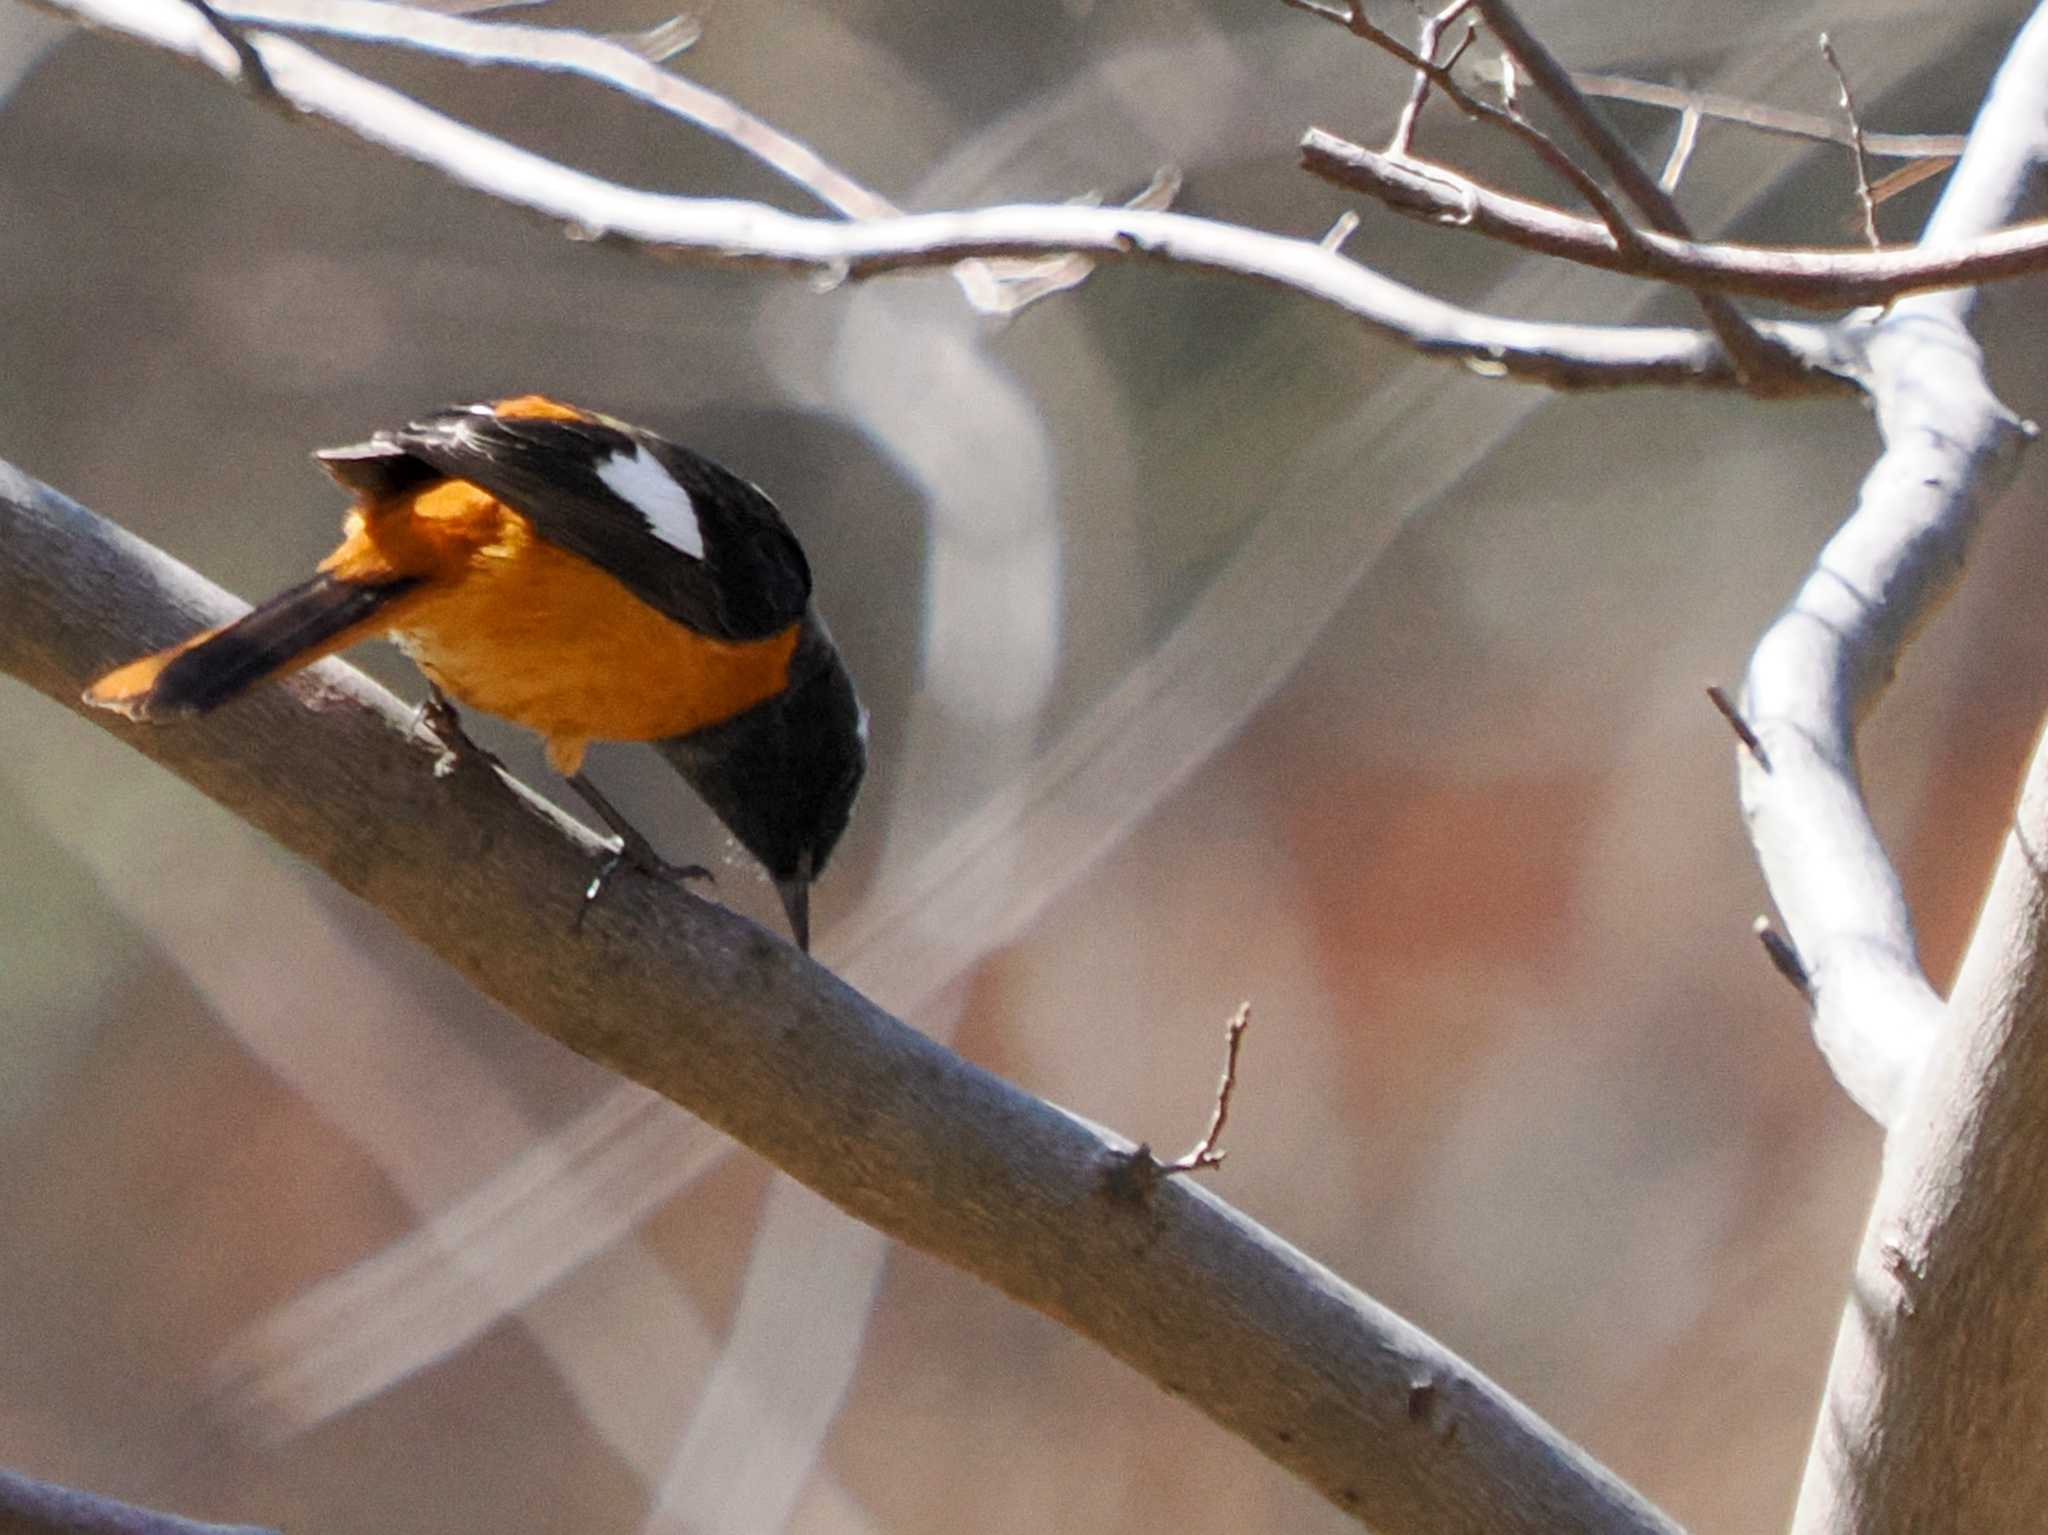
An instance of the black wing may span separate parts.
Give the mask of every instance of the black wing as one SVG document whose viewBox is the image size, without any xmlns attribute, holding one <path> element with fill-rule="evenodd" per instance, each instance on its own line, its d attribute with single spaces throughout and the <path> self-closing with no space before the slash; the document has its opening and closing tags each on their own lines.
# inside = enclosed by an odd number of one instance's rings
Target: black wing
<svg viewBox="0 0 2048 1535">
<path fill-rule="evenodd" d="M 600 566 L 653 608 L 701 632 L 737 642 L 777 634 L 803 616 L 812 582 L 802 549 L 770 500 L 754 486 L 700 456 L 642 429 L 600 417 L 571 419 L 499 415 L 490 405 L 442 410 L 361 446 L 320 456 L 331 472 L 404 481 L 390 455 L 404 455 L 443 475 L 474 483 L 529 519 L 543 538 Z"/>
</svg>

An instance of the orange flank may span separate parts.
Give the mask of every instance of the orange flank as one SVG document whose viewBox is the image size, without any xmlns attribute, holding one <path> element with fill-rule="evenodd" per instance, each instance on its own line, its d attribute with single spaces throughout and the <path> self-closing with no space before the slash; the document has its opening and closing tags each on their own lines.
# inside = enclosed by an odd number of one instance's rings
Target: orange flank
<svg viewBox="0 0 2048 1535">
<path fill-rule="evenodd" d="M 469 482 L 454 480 L 351 512 L 344 542 L 320 567 L 343 582 L 373 584 L 414 576 L 420 583 L 379 612 L 373 627 L 386 632 L 456 701 L 531 728 L 545 738 L 550 764 L 567 776 L 576 772 L 590 740 L 654 741 L 719 723 L 783 691 L 797 640 L 797 624 L 758 642 L 726 642 L 697 632 L 651 608 L 601 568 L 542 539 L 525 518 Z"/>
</svg>

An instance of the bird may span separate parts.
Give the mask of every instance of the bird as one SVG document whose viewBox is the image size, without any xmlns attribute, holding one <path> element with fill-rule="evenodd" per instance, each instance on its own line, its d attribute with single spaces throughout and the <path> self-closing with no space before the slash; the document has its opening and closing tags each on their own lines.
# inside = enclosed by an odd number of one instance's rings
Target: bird
<svg viewBox="0 0 2048 1535">
<path fill-rule="evenodd" d="M 462 732 L 457 705 L 500 716 L 539 734 L 549 763 L 617 836 L 619 845 L 586 892 L 586 908 L 619 865 L 680 879 L 706 870 L 666 865 L 582 770 L 591 741 L 651 742 L 774 882 L 798 946 L 809 951 L 809 893 L 845 830 L 866 771 L 869 724 L 852 679 L 812 598 L 812 575 L 802 547 L 770 498 L 752 483 L 654 432 L 538 393 L 445 408 L 313 457 L 353 497 L 340 543 L 311 576 L 233 621 L 110 671 L 87 689 L 84 702 L 144 722 L 196 715 L 368 637 L 386 636 L 413 660 L 429 683 L 425 717 L 452 755 L 487 756 Z"/>
</svg>

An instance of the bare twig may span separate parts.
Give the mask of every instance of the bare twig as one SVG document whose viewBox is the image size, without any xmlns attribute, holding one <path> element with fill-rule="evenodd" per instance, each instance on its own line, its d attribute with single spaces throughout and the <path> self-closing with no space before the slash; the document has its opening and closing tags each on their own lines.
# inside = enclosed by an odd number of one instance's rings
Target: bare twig
<svg viewBox="0 0 2048 1535">
<path fill-rule="evenodd" d="M 1690 240 L 1690 230 L 1678 207 L 1575 86 L 1570 74 L 1521 20 L 1507 0 L 1475 0 L 1491 32 L 1548 97 L 1646 220 L 1659 232 Z M 1797 364 L 1719 294 L 1698 293 L 1697 302 L 1749 387 L 1765 393 L 1776 392 L 1781 382 L 1797 376 Z"/>
<path fill-rule="evenodd" d="M 660 67 L 649 50 L 673 51 L 673 28 L 694 29 L 688 18 L 676 18 L 640 38 L 628 40 L 527 23 L 476 20 L 379 0 L 220 0 L 221 14 L 267 27 L 402 47 L 474 64 L 500 64 L 574 75 L 592 80 L 727 141 L 833 211 L 853 220 L 898 217 L 903 210 L 824 159 L 815 149 L 716 92 Z"/>
<path fill-rule="evenodd" d="M 1094 257 L 1072 254 L 1030 258 L 993 257 L 962 264 L 954 269 L 978 309 L 986 313 L 1010 318 L 1034 304 L 1079 285 L 1098 265 Z M 1119 206 L 1138 211 L 1161 211 L 1171 206 L 1179 194 L 1183 178 L 1176 167 L 1162 167 L 1146 185 Z M 1093 195 L 1072 200 L 1072 206 L 1100 206 L 1101 198 Z"/>
<path fill-rule="evenodd" d="M 1352 234 L 1356 231 L 1360 222 L 1359 215 L 1353 210 L 1347 209 L 1338 216 L 1319 243 L 1321 248 L 1332 253 L 1339 253 Z"/>
<path fill-rule="evenodd" d="M 1661 108 L 1748 127 L 1762 132 L 1802 139 L 1851 144 L 1847 128 L 1835 119 L 1773 107 L 1724 94 L 1609 74 L 1572 71 L 1571 79 L 1582 94 Z M 1867 151 L 1874 156 L 1950 163 L 1962 152 L 1966 141 L 1959 135 L 1867 133 Z"/>
<path fill-rule="evenodd" d="M 1875 203 L 1869 171 L 1869 153 L 1850 83 L 1827 33 L 1821 33 L 1818 48 L 1837 80 L 1840 102 L 1846 118 L 1851 141 L 1856 178 L 1856 188 L 1865 240 L 1870 249 L 1878 250 L 1881 243 L 1875 220 Z"/>
<path fill-rule="evenodd" d="M 1698 142 L 1703 115 L 1696 109 L 1688 108 L 1680 113 L 1678 127 L 1658 184 L 1667 193 L 1675 192 Z"/>
<path fill-rule="evenodd" d="M 1618 250 L 1607 228 L 1595 221 L 1485 188 L 1438 165 L 1390 158 L 1321 129 L 1309 129 L 1300 146 L 1305 168 L 1407 214 L 1464 228 L 1522 247 L 1600 268 L 1692 287 L 1758 296 L 1820 310 L 1882 304 L 1907 294 L 1978 284 L 2048 270 L 2048 222 L 2034 221 L 1979 235 L 1875 252 L 1696 242 L 1640 230 L 1640 250 L 1630 255 Z"/>
<path fill-rule="evenodd" d="M 624 188 L 559 165 L 460 123 L 327 61 L 283 37 L 252 39 L 281 93 L 299 108 L 513 206 L 530 209 L 593 237 L 726 264 L 775 265 L 851 279 L 910 268 L 948 266 L 966 257 L 1059 255 L 1077 251 L 1099 259 L 1167 261 L 1272 283 L 1325 302 L 1425 353 L 1560 387 L 1678 384 L 1733 387 L 1737 377 L 1711 335 L 1686 329 L 1530 323 L 1480 315 L 1407 287 L 1310 242 L 1170 212 L 1037 205 L 846 222 L 801 217 L 752 202 L 665 196 Z M 123 32 L 228 73 L 217 39 L 197 16 L 147 0 L 41 0 L 46 8 L 89 24 Z M 1771 334 L 1803 359 L 1805 388 L 1819 392 L 1843 389 L 1830 336 L 1816 327 L 1777 327 Z"/>
<path fill-rule="evenodd" d="M 1729 725 L 1738 738 L 1765 770 L 1769 771 L 1769 760 L 1762 743 L 1725 690 L 1719 684 L 1710 684 L 1705 690 L 1708 699 Z"/>
<path fill-rule="evenodd" d="M 1239 1006 L 1227 1024 L 1226 1057 L 1219 1081 L 1211 1121 L 1201 1139 L 1180 1158 L 1159 1164 L 1160 1176 L 1167 1176 L 1188 1173 L 1220 1165 L 1226 1154 L 1218 1145 L 1227 1117 L 1235 1084 L 1241 1043 L 1250 1020 L 1250 1005 L 1248 1001 Z"/>
<path fill-rule="evenodd" d="M 290 116 L 293 110 L 277 90 L 260 55 L 239 26 L 225 16 L 208 0 L 184 0 L 233 51 L 237 59 L 240 85 L 252 98 L 271 110 Z"/>
<path fill-rule="evenodd" d="M 827 161 L 809 146 L 716 92 L 658 67 L 660 62 L 694 43 L 699 29 L 693 17 L 676 16 L 644 33 L 601 37 L 561 28 L 470 20 L 379 0 L 228 0 L 226 14 L 280 28 L 411 48 L 474 63 L 488 62 L 578 74 L 648 104 L 729 142 L 836 212 L 852 219 L 899 219 L 904 210 Z M 1085 279 L 1095 263 L 1080 255 L 963 259 L 953 270 L 970 302 L 984 313 L 1011 315 L 1050 293 L 1069 289 Z M 1163 209 L 1178 195 L 1179 174 L 1163 170 L 1128 206 Z"/>
<path fill-rule="evenodd" d="M 1357 0 L 1340 9 L 1319 0 L 1283 0 L 1288 5 L 1341 26 L 1407 65 L 1470 117 L 1499 126 L 1533 150 L 1546 166 L 1572 186 L 1603 221 L 1618 248 L 1634 250 L 1638 231 L 1604 188 L 1566 151 L 1514 107 L 1512 86 L 1503 89 L 1504 106 L 1496 106 L 1468 93 L 1447 68 L 1423 56 L 1371 22 Z"/>
<path fill-rule="evenodd" d="M 606 34 L 606 40 L 612 42 L 652 64 L 660 65 L 694 47 L 701 38 L 701 22 L 692 15 L 678 14 L 641 31 Z"/>
<path fill-rule="evenodd" d="M 1812 983 L 1810 975 L 1794 947 L 1777 929 L 1768 917 L 1760 915 L 1752 922 L 1752 929 L 1774 969 L 1808 1001 L 1812 1001 Z"/>
<path fill-rule="evenodd" d="M 1932 157 L 1913 162 L 1877 179 L 1871 186 L 1872 199 L 1879 205 L 1923 182 L 1947 171 L 1955 162 L 1954 157 Z"/>
<path fill-rule="evenodd" d="M 1428 70 L 1416 70 L 1409 96 L 1400 113 L 1387 152 L 1391 155 L 1401 156 L 1411 153 L 1416 126 L 1430 89 L 1432 76 Z M 1450 5 L 1424 20 L 1417 49 L 1417 55 L 1433 64 L 1442 31 L 1471 7 L 1473 0 L 1451 0 Z M 1473 36 L 1469 28 L 1465 40 L 1442 68 L 1447 76 Z"/>
<path fill-rule="evenodd" d="M 1671 1535 L 1674 1526 L 1468 1365 L 1187 1179 L 1164 1184 L 1139 1212 L 1099 1197 L 1101 1164 L 1124 1144 L 1000 1081 L 898 1021 L 738 915 L 648 881 L 621 889 L 579 939 L 567 931 L 564 908 L 524 892 L 576 889 L 592 840 L 463 775 L 437 781 L 404 707 L 345 667 L 328 662 L 213 719 L 173 728 L 134 727 L 78 703 L 79 688 L 106 663 L 245 610 L 222 592 L 9 467 L 0 474 L 0 668 L 112 730 L 323 869 L 532 1025 L 691 1109 L 881 1231 L 952 1262 L 1113 1351 L 1306 1480 L 1351 1516 L 1379 1528 L 1481 1527 L 1522 1535 L 1561 1529 Z M 1417 1446 L 1407 1427 L 1407 1386 L 1419 1369 L 1440 1382 L 1458 1430 Z M 478 875 L 451 888 L 442 871 L 460 864 Z"/>
</svg>

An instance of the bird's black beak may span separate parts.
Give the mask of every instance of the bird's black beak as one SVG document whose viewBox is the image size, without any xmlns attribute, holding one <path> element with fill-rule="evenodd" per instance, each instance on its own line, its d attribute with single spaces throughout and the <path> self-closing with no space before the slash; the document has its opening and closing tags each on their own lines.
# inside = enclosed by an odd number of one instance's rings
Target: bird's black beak
<svg viewBox="0 0 2048 1535">
<path fill-rule="evenodd" d="M 797 944 L 807 954 L 809 950 L 809 921 L 808 896 L 812 878 L 811 859 L 807 853 L 800 859 L 798 871 L 789 879 L 777 879 L 775 883 Z"/>
</svg>

